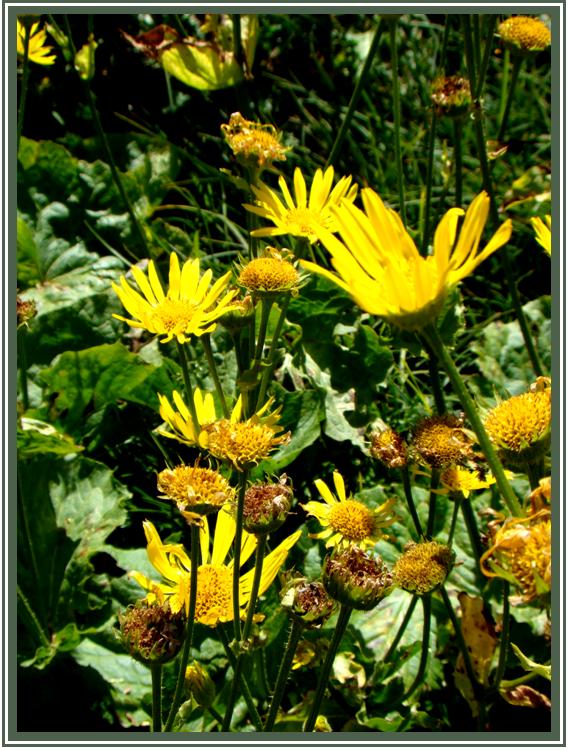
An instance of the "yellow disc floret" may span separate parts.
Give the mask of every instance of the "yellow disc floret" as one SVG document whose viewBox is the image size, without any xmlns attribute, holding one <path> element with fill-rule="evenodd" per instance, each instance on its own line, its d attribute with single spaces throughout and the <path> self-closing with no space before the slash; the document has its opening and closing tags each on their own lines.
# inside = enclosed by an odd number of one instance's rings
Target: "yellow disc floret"
<svg viewBox="0 0 569 750">
<path fill-rule="evenodd" d="M 206 428 L 203 440 L 204 445 L 210 453 L 218 458 L 230 461 L 239 469 L 255 464 L 267 457 L 275 447 L 287 443 L 290 437 L 289 433 L 279 435 L 280 427 L 259 420 L 254 417 L 244 422 L 235 422 L 229 419 L 221 419 Z"/>
<path fill-rule="evenodd" d="M 432 467 L 438 468 L 462 462 L 472 455 L 472 443 L 463 429 L 462 421 L 453 415 L 443 415 L 425 418 L 416 425 L 413 434 L 412 443 L 421 460 Z"/>
<path fill-rule="evenodd" d="M 262 167 L 273 161 L 286 160 L 286 152 L 290 149 L 283 146 L 280 139 L 280 135 L 272 125 L 247 120 L 237 111 L 231 115 L 229 123 L 221 125 L 221 129 L 228 144 L 235 156 L 246 162 L 251 162 L 258 167 Z"/>
<path fill-rule="evenodd" d="M 525 16 L 515 16 L 507 19 L 498 25 L 498 32 L 505 44 L 518 51 L 526 53 L 544 51 L 551 43 L 551 33 L 547 26 L 538 18 Z"/>
<path fill-rule="evenodd" d="M 375 528 L 374 517 L 373 513 L 361 502 L 354 500 L 346 500 L 345 502 L 339 503 L 331 508 L 329 519 L 329 525 L 335 533 L 340 533 L 347 541 L 358 543 L 369 537 L 373 534 Z"/>
<path fill-rule="evenodd" d="M 197 514 L 206 514 L 219 509 L 223 504 L 232 500 L 234 495 L 234 490 L 219 472 L 207 468 L 181 465 L 171 470 L 167 469 L 158 474 L 157 482 L 158 490 L 168 498 L 176 502 L 181 513 L 190 520 Z"/>
<path fill-rule="evenodd" d="M 198 570 L 198 583 L 196 603 L 196 621 L 212 627 L 216 626 L 221 622 L 227 622 L 233 620 L 232 599 L 232 572 L 226 565 L 201 565 Z"/>
<path fill-rule="evenodd" d="M 239 277 L 239 283 L 254 294 L 271 293 L 278 293 L 293 290 L 298 286 L 301 277 L 295 265 L 288 260 L 274 248 L 268 246 L 265 256 L 253 259 L 243 267 Z"/>
<path fill-rule="evenodd" d="M 393 569 L 393 575 L 394 583 L 403 589 L 419 596 L 427 594 L 439 587 L 445 580 L 452 566 L 454 556 L 450 548 L 437 542 L 412 543 L 408 544 L 403 554 L 396 563 Z"/>
</svg>

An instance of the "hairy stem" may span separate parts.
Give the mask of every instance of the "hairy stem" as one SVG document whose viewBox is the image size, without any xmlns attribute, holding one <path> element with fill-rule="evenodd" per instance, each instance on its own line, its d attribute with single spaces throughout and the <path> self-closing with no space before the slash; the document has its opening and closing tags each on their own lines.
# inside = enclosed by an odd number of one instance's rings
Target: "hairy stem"
<svg viewBox="0 0 569 750">
<path fill-rule="evenodd" d="M 268 732 L 272 731 L 284 693 L 286 683 L 290 673 L 292 663 L 303 629 L 303 624 L 293 619 L 287 643 L 279 669 L 273 695 L 269 709 L 269 712 L 262 731 Z"/>
</svg>

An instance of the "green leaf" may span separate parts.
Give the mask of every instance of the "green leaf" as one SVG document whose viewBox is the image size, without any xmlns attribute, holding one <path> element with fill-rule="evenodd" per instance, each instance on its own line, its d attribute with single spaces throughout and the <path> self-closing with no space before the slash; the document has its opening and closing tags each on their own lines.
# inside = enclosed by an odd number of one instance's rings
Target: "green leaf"
<svg viewBox="0 0 569 750">
<path fill-rule="evenodd" d="M 525 671 L 532 672 L 550 681 L 551 681 L 551 665 L 543 665 L 533 661 L 524 655 L 520 648 L 513 643 L 511 643 L 511 648 L 519 660 L 522 667 Z"/>
<path fill-rule="evenodd" d="M 81 452 L 83 447 L 75 444 L 72 438 L 57 431 L 52 425 L 37 419 L 22 417 L 18 425 L 17 436 L 17 446 L 19 458 L 23 459 L 33 455 L 51 453 L 65 455 Z"/>
</svg>

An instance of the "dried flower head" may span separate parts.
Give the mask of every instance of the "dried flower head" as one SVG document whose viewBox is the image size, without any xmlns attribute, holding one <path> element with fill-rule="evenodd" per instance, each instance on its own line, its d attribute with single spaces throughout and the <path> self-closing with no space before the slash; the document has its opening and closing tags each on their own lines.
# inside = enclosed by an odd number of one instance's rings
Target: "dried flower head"
<svg viewBox="0 0 569 750">
<path fill-rule="evenodd" d="M 436 108 L 438 116 L 462 117 L 467 113 L 472 103 L 472 99 L 469 80 L 459 75 L 452 76 L 443 76 L 436 78 L 432 85 L 431 98 Z"/>
<path fill-rule="evenodd" d="M 440 416 L 433 416 L 423 419 L 415 426 L 412 437 L 412 445 L 423 462 L 434 468 L 440 468 L 453 464 L 462 463 L 473 456 L 472 447 L 473 443 L 463 428 L 463 421 L 455 416 L 448 414 Z"/>
<path fill-rule="evenodd" d="M 454 559 L 454 555 L 451 549 L 447 546 L 434 541 L 416 543 L 410 543 L 406 545 L 403 555 L 397 561 L 393 569 L 393 577 L 394 583 L 403 589 L 416 595 L 422 596 L 430 593 L 442 585 L 450 572 Z"/>
<path fill-rule="evenodd" d="M 278 250 L 271 246 L 267 246 L 262 256 L 254 259 L 242 266 L 238 282 L 256 297 L 273 296 L 285 293 L 297 294 L 304 275 L 300 274 L 295 263 L 291 261 L 292 253 L 287 250 Z"/>
<path fill-rule="evenodd" d="M 546 477 L 539 480 L 539 485 L 531 492 L 529 497 L 531 510 L 532 514 L 536 513 L 541 510 L 550 508 L 551 502 L 551 477 Z"/>
<path fill-rule="evenodd" d="M 291 508 L 293 494 L 292 487 L 287 484 L 288 477 L 284 473 L 276 484 L 262 483 L 253 485 L 247 489 L 244 500 L 243 517 L 243 526 L 249 533 L 258 534 L 266 534 L 275 531 L 284 523 Z"/>
<path fill-rule="evenodd" d="M 485 426 L 490 438 L 499 451 L 504 462 L 514 468 L 524 468 L 526 464 L 539 462 L 549 448 L 551 432 L 551 388 L 529 391 L 503 401 L 487 413 L 485 420 Z"/>
<path fill-rule="evenodd" d="M 325 547 L 355 545 L 363 548 L 374 545 L 377 540 L 387 537 L 382 531 L 398 519 L 392 510 L 396 500 L 391 499 L 376 508 L 371 508 L 347 495 L 344 480 L 340 473 L 336 471 L 332 475 L 337 498 L 322 480 L 318 479 L 314 482 L 324 502 L 311 501 L 301 505 L 309 514 L 315 517 L 324 528 L 320 533 L 309 535 L 313 538 L 327 539 Z"/>
<path fill-rule="evenodd" d="M 500 23 L 498 27 L 498 32 L 503 42 L 513 51 L 525 55 L 542 51 L 551 45 L 551 33 L 548 27 L 538 18 L 526 16 L 513 16 Z"/>
<path fill-rule="evenodd" d="M 324 586 L 329 596 L 343 605 L 360 610 L 371 610 L 393 590 L 392 575 L 380 558 L 376 558 L 357 547 L 351 546 L 347 548 L 337 550 L 324 559 L 322 579 Z"/>
<path fill-rule="evenodd" d="M 400 468 L 406 465 L 408 460 L 407 453 L 407 446 L 405 442 L 399 434 L 391 428 L 372 433 L 370 437 L 371 442 L 370 451 L 371 455 L 383 463 L 389 468 Z"/>
<path fill-rule="evenodd" d="M 286 161 L 286 154 L 290 149 L 282 145 L 280 134 L 273 125 L 259 123 L 245 119 L 240 112 L 232 113 L 228 123 L 220 126 L 226 141 L 237 159 L 245 165 L 257 168 L 262 168 L 274 161 Z"/>
<path fill-rule="evenodd" d="M 551 516 L 549 510 L 544 509 L 524 518 L 512 518 L 500 524 L 499 520 L 489 524 L 492 545 L 483 555 L 480 560 L 481 571 L 488 577 L 501 577 L 515 584 L 521 591 L 521 596 L 513 601 L 527 603 L 546 596 L 551 588 Z"/>
<path fill-rule="evenodd" d="M 17 302 L 17 329 L 24 325 L 27 327 L 30 320 L 36 316 L 37 312 L 37 308 L 35 302 L 32 300 L 24 300 L 17 294 L 16 304 Z"/>
<path fill-rule="evenodd" d="M 173 659 L 181 649 L 185 636 L 185 618 L 181 612 L 173 613 L 168 603 L 138 603 L 129 607 L 118 615 L 121 640 L 133 658 L 145 664 L 164 663 Z"/>
<path fill-rule="evenodd" d="M 219 510 L 221 506 L 233 500 L 235 492 L 226 479 L 217 471 L 197 466 L 180 465 L 172 469 L 166 469 L 159 473 L 157 479 L 157 487 L 163 496 L 174 501 L 182 515 L 190 523 L 198 521 L 202 516 Z"/>
<path fill-rule="evenodd" d="M 188 697 L 192 697 L 198 705 L 207 708 L 213 705 L 216 695 L 215 684 L 204 667 L 198 661 L 194 661 L 186 667 L 184 678 L 184 688 Z"/>
<path fill-rule="evenodd" d="M 336 605 L 334 600 L 329 597 L 322 583 L 315 581 L 311 582 L 303 577 L 290 579 L 285 585 L 281 597 L 281 604 L 291 617 L 308 628 L 319 628 L 328 620 Z"/>
</svg>

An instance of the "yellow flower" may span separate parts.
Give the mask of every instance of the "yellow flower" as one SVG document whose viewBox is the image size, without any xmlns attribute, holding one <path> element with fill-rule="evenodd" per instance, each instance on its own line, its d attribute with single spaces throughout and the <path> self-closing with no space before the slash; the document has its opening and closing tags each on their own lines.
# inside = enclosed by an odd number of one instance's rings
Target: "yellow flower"
<svg viewBox="0 0 569 750">
<path fill-rule="evenodd" d="M 452 567 L 454 555 L 451 549 L 447 546 L 434 541 L 426 541 L 418 543 L 409 543 L 393 568 L 393 580 L 395 584 L 404 590 L 417 595 L 422 596 L 433 591 L 444 583 Z"/>
<path fill-rule="evenodd" d="M 440 475 L 441 484 L 451 492 L 461 492 L 465 498 L 469 497 L 471 491 L 482 489 L 487 489 L 497 481 L 489 471 L 483 476 L 478 472 L 456 465 L 450 465 Z M 512 474 L 508 471 L 507 474 Z"/>
<path fill-rule="evenodd" d="M 242 267 L 238 282 L 255 296 L 274 296 L 286 292 L 296 294 L 303 279 L 296 266 L 288 257 L 292 254 L 288 251 L 280 251 L 273 247 L 267 246 L 262 257 L 254 258 Z"/>
<path fill-rule="evenodd" d="M 188 522 L 192 523 L 199 520 L 201 516 L 219 510 L 221 506 L 232 500 L 235 492 L 226 479 L 218 472 L 211 469 L 194 466 L 179 465 L 173 469 L 166 469 L 159 473 L 157 479 L 158 490 L 167 498 L 175 502 L 180 512 Z"/>
<path fill-rule="evenodd" d="M 337 496 L 333 494 L 325 483 L 319 479 L 314 482 L 324 502 L 310 501 L 302 506 L 309 514 L 317 518 L 324 530 L 310 537 L 318 539 L 326 539 L 326 547 L 354 545 L 363 549 L 368 546 L 373 546 L 377 540 L 387 537 L 381 530 L 391 525 L 396 521 L 396 517 L 391 511 L 396 500 L 392 499 L 373 509 L 346 495 L 345 484 L 343 478 L 339 472 L 333 471 L 333 480 Z"/>
<path fill-rule="evenodd" d="M 508 46 L 516 51 L 526 53 L 537 52 L 545 50 L 551 43 L 551 33 L 547 26 L 538 18 L 525 16 L 515 16 L 507 19 L 499 24 L 498 28 L 498 32 L 501 38 Z"/>
<path fill-rule="evenodd" d="M 54 49 L 46 44 L 46 31 L 43 29 L 39 29 L 39 22 L 31 24 L 29 33 L 28 52 L 28 60 L 41 65 L 53 65 L 57 56 L 50 54 Z M 17 19 L 17 54 L 24 58 L 25 52 L 25 47 L 26 29 L 19 19 Z"/>
<path fill-rule="evenodd" d="M 500 452 L 504 460 L 514 468 L 525 468 L 525 464 L 539 462 L 549 447 L 551 431 L 551 388 L 542 390 L 529 391 L 503 401 L 487 413 L 485 420 L 485 427 L 490 438 Z"/>
<path fill-rule="evenodd" d="M 262 182 L 257 186 L 250 186 L 256 198 L 256 205 L 244 204 L 246 209 L 272 222 L 276 226 L 257 229 L 251 232 L 251 236 L 262 237 L 289 234 L 308 238 L 311 244 L 318 239 L 317 229 L 325 229 L 331 232 L 336 231 L 336 223 L 331 209 L 343 200 L 349 203 L 354 201 L 357 191 L 357 185 L 351 185 L 352 177 L 342 177 L 332 190 L 334 170 L 331 166 L 324 172 L 320 169 L 316 170 L 310 190 L 308 195 L 305 179 L 298 166 L 294 172 L 294 201 L 283 176 L 279 176 L 280 195 Z"/>
<path fill-rule="evenodd" d="M 284 147 L 281 143 L 280 135 L 272 125 L 247 120 L 237 111 L 230 116 L 229 123 L 221 125 L 221 130 L 229 146 L 236 157 L 247 163 L 251 162 L 254 166 L 262 168 L 269 162 L 286 160 L 286 152 L 291 149 Z"/>
<path fill-rule="evenodd" d="M 453 415 L 447 414 L 438 416 L 433 416 L 423 419 L 415 426 L 412 437 L 412 445 L 421 461 L 434 468 L 439 468 L 464 461 L 472 456 L 472 442 L 464 430 L 462 421 Z"/>
<path fill-rule="evenodd" d="M 365 212 L 344 202 L 338 208 L 332 210 L 343 243 L 326 229 L 316 228 L 318 236 L 332 256 L 332 264 L 338 275 L 307 261 L 300 261 L 303 267 L 325 276 L 349 293 L 363 310 L 382 317 L 401 328 L 411 330 L 419 330 L 436 318 L 450 289 L 475 270 L 480 263 L 509 240 L 512 229 L 511 220 L 505 221 L 480 253 L 478 248 L 489 210 L 489 199 L 485 191 L 477 196 L 468 209 L 457 238 L 458 220 L 465 213 L 459 208 L 452 208 L 444 215 L 435 232 L 433 254 L 427 257 L 421 256 L 398 215 L 392 210 L 386 207 L 377 193 L 370 189 L 363 189 L 362 194 Z"/>
<path fill-rule="evenodd" d="M 148 278 L 136 265 L 130 269 L 144 297 L 131 287 L 123 275 L 120 280 L 120 287 L 113 282 L 112 287 L 133 319 L 126 318 L 114 313 L 113 317 L 126 322 L 133 327 L 146 329 L 152 333 L 164 336 L 162 343 L 168 342 L 175 337 L 181 345 L 192 335 L 200 336 L 215 330 L 217 318 L 235 307 L 232 302 L 236 292 L 231 291 L 221 297 L 230 280 L 231 272 L 227 273 L 209 288 L 213 273 L 210 268 L 200 277 L 199 259 L 189 260 L 184 263 L 181 269 L 177 255 L 172 252 L 170 259 L 168 292 L 165 294 L 152 259 L 148 264 Z"/>
<path fill-rule="evenodd" d="M 519 586 L 523 594 L 518 601 L 528 603 L 549 592 L 551 585 L 551 519 L 549 510 L 543 509 L 525 518 L 513 518 L 506 521 L 498 529 L 495 522 L 490 528 L 492 545 L 480 559 L 481 571 L 488 577 L 501 577 Z"/>
<path fill-rule="evenodd" d="M 545 223 L 540 217 L 532 217 L 531 222 L 534 229 L 537 241 L 545 250 L 547 254 L 551 257 L 551 215 L 545 215 Z"/>
<path fill-rule="evenodd" d="M 217 418 L 212 394 L 207 394 L 203 398 L 200 389 L 194 391 L 194 403 L 199 424 L 195 425 L 188 408 L 178 392 L 174 391 L 172 395 L 176 411 L 165 396 L 159 394 L 160 414 L 172 432 L 161 428 L 156 431 L 162 435 L 190 445 L 196 445 L 204 449 L 217 458 L 229 461 L 239 470 L 257 463 L 264 458 L 276 447 L 289 441 L 290 433 L 281 434 L 283 429 L 278 423 L 280 408 L 267 413 L 274 400 L 271 399 L 249 419 L 241 422 L 242 410 L 242 401 L 240 395 L 229 418 Z"/>
<path fill-rule="evenodd" d="M 195 621 L 213 628 L 222 622 L 233 621 L 232 585 L 233 577 L 233 562 L 226 559 L 235 537 L 236 523 L 232 515 L 226 507 L 218 514 L 211 554 L 209 527 L 205 521 L 200 529 L 200 543 L 202 564 L 198 566 Z M 149 603 L 168 601 L 172 612 L 176 613 L 183 609 L 188 613 L 189 606 L 191 563 L 183 545 L 163 544 L 156 529 L 150 521 L 145 521 L 143 525 L 147 541 L 147 553 L 149 560 L 165 581 L 158 584 L 137 571 L 131 571 L 130 576 L 149 592 L 147 599 Z M 260 596 L 268 589 L 287 556 L 288 552 L 300 537 L 301 529 L 289 536 L 264 558 L 259 591 Z M 243 617 L 250 599 L 254 573 L 253 568 L 239 577 L 239 605 Z M 257 538 L 243 530 L 240 562 L 242 567 L 256 551 Z"/>
</svg>

